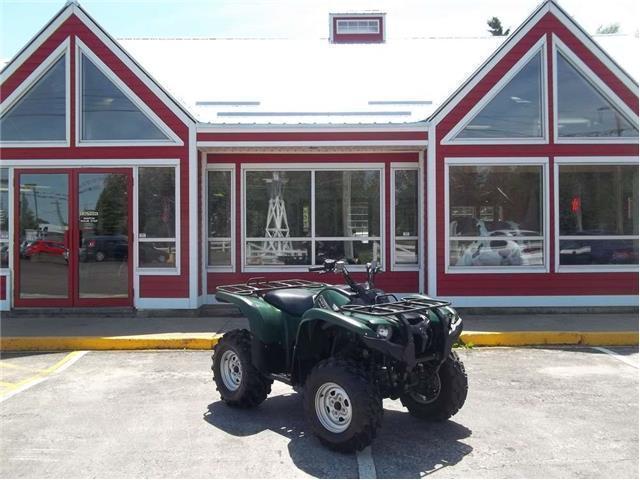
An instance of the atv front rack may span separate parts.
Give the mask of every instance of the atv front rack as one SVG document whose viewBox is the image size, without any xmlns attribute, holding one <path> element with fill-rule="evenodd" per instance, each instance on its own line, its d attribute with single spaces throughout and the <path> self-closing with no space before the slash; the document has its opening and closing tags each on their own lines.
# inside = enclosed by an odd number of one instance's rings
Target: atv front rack
<svg viewBox="0 0 640 480">
<path fill-rule="evenodd" d="M 354 305 L 350 304 L 340 307 L 340 310 L 344 312 L 365 314 L 375 316 L 391 316 L 408 313 L 414 313 L 419 312 L 426 313 L 426 311 L 450 305 L 450 302 L 432 299 L 426 299 L 408 297 L 404 299 L 392 302 L 369 305 Z"/>
<path fill-rule="evenodd" d="M 218 291 L 242 296 L 261 295 L 273 290 L 297 288 L 322 288 L 327 285 L 323 283 L 299 279 L 285 280 L 269 281 L 261 277 L 249 279 L 245 284 L 236 284 L 220 286 L 216 287 Z"/>
</svg>

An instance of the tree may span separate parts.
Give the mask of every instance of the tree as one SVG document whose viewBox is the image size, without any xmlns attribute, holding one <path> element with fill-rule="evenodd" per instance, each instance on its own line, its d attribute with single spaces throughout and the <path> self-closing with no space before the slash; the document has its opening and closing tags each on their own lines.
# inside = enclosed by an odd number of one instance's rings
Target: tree
<svg viewBox="0 0 640 480">
<path fill-rule="evenodd" d="M 620 28 L 620 24 L 616 22 L 617 23 L 612 23 L 608 25 L 600 25 L 597 30 L 595 34 L 612 34 L 619 33 Z"/>
<path fill-rule="evenodd" d="M 510 28 L 504 31 L 500 20 L 496 17 L 492 17 L 491 19 L 487 20 L 487 25 L 491 28 L 487 31 L 492 34 L 490 35 L 497 36 L 507 36 L 510 32 Z"/>
</svg>

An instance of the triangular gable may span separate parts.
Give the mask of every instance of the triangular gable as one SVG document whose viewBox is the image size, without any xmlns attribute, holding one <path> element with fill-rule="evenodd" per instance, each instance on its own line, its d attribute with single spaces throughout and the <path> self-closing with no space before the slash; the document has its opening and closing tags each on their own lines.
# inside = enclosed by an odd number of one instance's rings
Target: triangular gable
<svg viewBox="0 0 640 480">
<path fill-rule="evenodd" d="M 462 85 L 429 117 L 428 121 L 433 125 L 440 123 L 509 53 L 534 29 L 542 31 L 549 30 L 547 26 L 540 25 L 540 21 L 548 14 L 552 14 L 554 19 L 558 21 L 560 26 L 577 38 L 588 52 L 592 55 L 609 71 L 608 78 L 617 83 L 617 88 L 624 88 L 626 104 L 633 103 L 633 98 L 637 103 L 638 89 L 638 83 L 612 59 L 567 13 L 552 0 L 547 0 L 538 7 L 504 42 L 469 78 L 466 82 Z"/>
<path fill-rule="evenodd" d="M 22 67 L 28 61 L 32 61 L 32 55 L 37 51 L 54 36 L 58 37 L 63 35 L 67 38 L 69 33 L 59 28 L 68 20 L 74 16 L 97 37 L 108 49 L 112 53 L 130 69 L 154 95 L 158 97 L 184 124 L 188 125 L 196 123 L 195 118 L 175 99 L 118 44 L 80 5 L 73 1 L 69 1 L 5 66 L 0 73 L 0 85 L 5 92 L 11 90 L 22 81 Z"/>
<path fill-rule="evenodd" d="M 68 145 L 69 139 L 69 112 L 70 108 L 69 75 L 69 43 L 68 39 L 61 44 L 15 89 L 5 98 L 0 106 L 0 140 L 4 145 L 13 143 L 23 146 L 29 144 L 40 146 L 47 146 Z"/>
<path fill-rule="evenodd" d="M 497 143 L 521 142 L 525 139 L 531 141 L 546 141 L 547 135 L 546 121 L 547 115 L 546 74 L 546 43 L 544 35 L 494 86 L 458 123 L 443 140 L 443 143 Z"/>
<path fill-rule="evenodd" d="M 590 140 L 596 138 L 600 141 L 630 141 L 636 143 L 638 136 L 638 117 L 595 73 L 554 34 L 553 38 L 554 72 L 554 93 L 555 105 L 554 120 L 556 141 L 560 143 Z"/>
<path fill-rule="evenodd" d="M 134 143 L 155 144 L 172 143 L 181 144 L 180 139 L 125 83 L 78 38 L 76 38 L 76 99 L 79 114 L 76 120 L 77 138 L 80 144 L 95 143 L 123 143 L 130 144 Z"/>
</svg>

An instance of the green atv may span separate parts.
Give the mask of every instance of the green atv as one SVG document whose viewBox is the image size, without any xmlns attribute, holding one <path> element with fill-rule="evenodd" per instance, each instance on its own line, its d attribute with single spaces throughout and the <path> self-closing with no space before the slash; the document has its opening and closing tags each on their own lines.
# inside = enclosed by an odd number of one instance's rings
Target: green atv
<svg viewBox="0 0 640 480">
<path fill-rule="evenodd" d="M 399 399 L 412 415 L 425 420 L 447 420 L 464 405 L 468 387 L 464 365 L 452 349 L 462 330 L 462 320 L 449 303 L 420 295 L 413 295 L 399 299 L 374 287 L 374 278 L 379 269 L 375 262 L 367 265 L 368 282 L 355 283 L 343 261 L 326 260 L 322 266 L 310 267 L 310 271 L 342 273 L 347 285 L 333 285 L 302 280 L 268 281 L 253 279 L 244 284 L 219 286 L 216 295 L 217 300 L 235 304 L 248 319 L 251 330 L 233 330 L 224 335 L 214 349 L 212 371 L 220 396 L 230 406 L 245 408 L 255 407 L 266 399 L 274 379 L 304 391 L 304 409 L 312 430 L 326 446 L 340 451 L 350 452 L 362 449 L 372 442 L 383 416 L 382 398 Z"/>
</svg>

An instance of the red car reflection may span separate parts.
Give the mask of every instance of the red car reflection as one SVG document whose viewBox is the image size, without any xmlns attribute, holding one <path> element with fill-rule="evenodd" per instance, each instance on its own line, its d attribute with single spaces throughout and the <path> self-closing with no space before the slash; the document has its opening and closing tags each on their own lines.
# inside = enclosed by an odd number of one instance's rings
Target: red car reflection
<svg viewBox="0 0 640 480">
<path fill-rule="evenodd" d="M 28 258 L 39 255 L 62 256 L 66 261 L 68 258 L 68 250 L 63 243 L 44 240 L 36 240 L 26 247 L 23 255 Z"/>
</svg>

